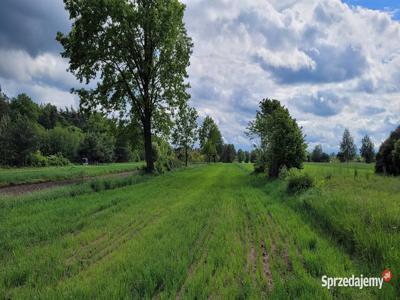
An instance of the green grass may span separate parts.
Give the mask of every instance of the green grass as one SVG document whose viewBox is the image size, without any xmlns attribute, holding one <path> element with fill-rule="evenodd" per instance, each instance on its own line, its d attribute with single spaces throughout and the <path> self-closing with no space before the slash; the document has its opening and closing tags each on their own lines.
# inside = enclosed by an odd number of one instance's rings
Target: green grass
<svg viewBox="0 0 400 300">
<path fill-rule="evenodd" d="M 362 166 L 355 179 L 354 172 L 341 166 L 321 165 L 307 165 L 305 170 L 319 182 L 314 189 L 297 196 L 287 196 L 285 181 L 268 181 L 262 176 L 251 175 L 252 165 L 217 164 L 208 166 L 199 166 L 173 172 L 120 188 L 77 194 L 74 198 L 63 192 L 46 197 L 9 199 L 0 209 L 0 298 L 23 299 L 133 299 L 145 298 L 170 299 L 238 299 L 377 299 L 395 299 L 395 290 L 386 283 L 384 290 L 340 288 L 328 290 L 321 287 L 321 275 L 338 276 L 364 275 L 379 276 L 384 266 L 393 267 L 394 272 L 400 269 L 398 263 L 400 243 L 395 233 L 381 224 L 389 216 L 395 218 L 398 214 L 399 200 L 398 195 L 399 179 L 373 176 L 370 168 Z M 380 252 L 364 240 L 369 237 L 373 246 L 376 238 L 389 244 L 383 246 L 398 247 L 393 251 Z M 364 214 L 371 215 L 373 220 L 365 226 Z M 371 253 L 383 253 L 378 262 Z M 369 232 L 382 228 L 382 232 Z"/>
<path fill-rule="evenodd" d="M 18 184 L 31 183 L 62 180 L 83 177 L 90 177 L 133 170 L 140 168 L 145 164 L 141 162 L 135 162 L 133 163 L 118 163 L 94 165 L 87 166 L 79 165 L 74 165 L 62 167 L 27 168 L 18 168 L 0 169 L 0 186 L 5 186 Z"/>
</svg>

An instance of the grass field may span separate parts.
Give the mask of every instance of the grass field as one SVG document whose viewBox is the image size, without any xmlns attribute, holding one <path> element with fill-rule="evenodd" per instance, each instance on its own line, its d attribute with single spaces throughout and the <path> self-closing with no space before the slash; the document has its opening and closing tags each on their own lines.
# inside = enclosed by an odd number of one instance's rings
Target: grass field
<svg viewBox="0 0 400 300">
<path fill-rule="evenodd" d="M 136 162 L 132 163 L 118 163 L 95 165 L 86 166 L 80 165 L 74 165 L 62 167 L 27 168 L 18 168 L 0 169 L 0 187 L 17 184 L 32 183 L 62 180 L 83 177 L 90 177 L 114 173 L 134 170 L 144 165 L 142 162 Z"/>
<path fill-rule="evenodd" d="M 304 171 L 316 178 L 316 187 L 302 195 L 290 196 L 286 195 L 286 184 L 283 180 L 267 181 L 265 177 L 252 175 L 252 166 L 244 164 L 216 164 L 208 166 L 197 166 L 141 181 L 129 186 L 98 192 L 77 193 L 73 198 L 71 193 L 33 197 L 9 199 L 0 210 L 0 298 L 25 299 L 127 299 L 135 298 L 178 299 L 258 299 L 262 298 L 283 299 L 393 299 L 400 296 L 399 290 L 386 283 L 383 290 L 340 288 L 328 290 L 321 287 L 321 275 L 342 276 L 361 275 L 379 277 L 384 268 L 390 268 L 395 274 L 400 272 L 400 192 L 400 179 L 375 176 L 370 165 L 350 165 L 308 164 Z"/>
</svg>

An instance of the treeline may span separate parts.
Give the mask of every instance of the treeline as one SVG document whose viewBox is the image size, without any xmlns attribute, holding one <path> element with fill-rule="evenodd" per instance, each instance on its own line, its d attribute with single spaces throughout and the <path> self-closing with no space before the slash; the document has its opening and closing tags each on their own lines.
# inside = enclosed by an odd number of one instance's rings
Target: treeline
<svg viewBox="0 0 400 300">
<path fill-rule="evenodd" d="M 374 144 L 369 136 L 365 135 L 361 142 L 361 147 L 358 155 L 356 146 L 349 130 L 345 129 L 341 140 L 339 153 L 329 155 L 324 152 L 321 145 L 317 145 L 310 154 L 305 151 L 307 147 L 302 129 L 298 125 L 296 120 L 292 118 L 288 110 L 277 100 L 265 99 L 260 102 L 259 110 L 257 111 L 255 120 L 249 123 L 248 130 L 248 137 L 259 140 L 259 145 L 256 150 L 255 163 L 255 171 L 262 173 L 267 172 L 270 178 L 276 178 L 283 172 L 292 168 L 302 168 L 303 161 L 322 162 L 328 162 L 336 160 L 342 162 L 356 161 L 369 163 L 376 162 L 375 169 L 376 173 L 381 173 L 391 175 L 400 175 L 400 125 L 396 130 L 392 132 L 390 136 L 380 147 L 378 153 L 375 153 L 375 148 Z M 307 178 L 303 178 L 301 182 L 306 182 Z"/>
<path fill-rule="evenodd" d="M 141 133 L 139 127 L 123 121 L 109 118 L 99 113 L 87 113 L 71 108 L 59 109 L 55 106 L 50 104 L 37 105 L 27 94 L 21 94 L 11 99 L 4 94 L 0 92 L 0 164 L 4 166 L 34 166 L 65 165 L 71 163 L 81 163 L 83 159 L 93 163 L 124 162 L 143 159 L 143 146 L 139 137 Z"/>
<path fill-rule="evenodd" d="M 334 153 L 328 154 L 324 152 L 321 145 L 316 145 L 312 152 L 307 154 L 307 161 L 312 162 L 326 162 L 335 161 L 346 162 L 355 161 L 359 162 L 374 163 L 376 154 L 375 151 L 375 146 L 370 137 L 367 135 L 364 136 L 361 142 L 362 146 L 357 154 L 357 148 L 354 142 L 354 139 L 351 135 L 349 130 L 345 128 L 343 135 L 340 145 L 340 151 L 336 154 Z"/>
<path fill-rule="evenodd" d="M 101 163 L 138 161 L 144 159 L 143 129 L 141 124 L 119 118 L 112 118 L 99 112 L 85 112 L 79 109 L 70 108 L 60 109 L 50 104 L 36 104 L 27 94 L 21 94 L 14 98 L 10 98 L 0 91 L 0 166 L 30 166 L 37 167 L 66 165 L 72 163 L 88 163 L 92 164 Z M 160 173 L 191 162 L 220 162 L 231 163 L 235 161 L 244 162 L 255 161 L 255 153 L 239 150 L 237 153 L 233 144 L 224 144 L 220 130 L 211 117 L 206 117 L 201 127 L 197 125 L 198 114 L 195 109 L 184 104 L 177 112 L 170 125 L 171 130 L 159 134 L 153 133 L 152 152 L 152 158 L 155 163 L 155 170 Z M 196 143 L 200 143 L 200 148 L 195 148 Z"/>
<path fill-rule="evenodd" d="M 366 135 L 362 138 L 361 147 L 357 154 L 357 148 L 351 135 L 349 130 L 345 129 L 340 146 L 340 152 L 335 155 L 333 152 L 330 156 L 323 152 L 321 145 L 317 145 L 312 152 L 308 154 L 308 161 L 317 162 L 328 162 L 337 160 L 341 162 L 348 162 L 352 161 L 370 163 L 375 163 L 375 172 L 390 175 L 400 175 L 400 125 L 396 130 L 391 133 L 388 139 L 383 142 L 376 154 L 375 150 L 375 146 L 370 137 Z"/>
</svg>

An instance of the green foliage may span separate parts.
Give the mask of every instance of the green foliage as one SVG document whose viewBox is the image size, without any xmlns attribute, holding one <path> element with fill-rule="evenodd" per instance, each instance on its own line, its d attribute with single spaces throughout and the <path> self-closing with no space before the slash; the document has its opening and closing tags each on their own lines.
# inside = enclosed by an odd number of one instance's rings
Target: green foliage
<svg viewBox="0 0 400 300">
<path fill-rule="evenodd" d="M 312 152 L 310 157 L 310 161 L 315 162 L 329 162 L 330 160 L 330 156 L 326 153 L 323 152 L 322 147 L 321 145 L 317 145 Z"/>
<path fill-rule="evenodd" d="M 40 106 L 40 110 L 39 114 L 38 123 L 41 125 L 46 129 L 53 129 L 56 125 L 59 117 L 58 115 L 58 111 L 56 106 L 49 104 L 44 105 Z"/>
<path fill-rule="evenodd" d="M 258 158 L 258 151 L 256 150 L 252 150 L 250 154 L 250 162 L 254 164 L 254 162 L 255 164 Z"/>
<path fill-rule="evenodd" d="M 269 178 L 274 178 L 278 177 L 280 169 L 285 165 L 288 169 L 295 168 L 301 168 L 303 162 L 306 158 L 306 146 L 303 134 L 295 119 L 290 116 L 289 111 L 276 100 L 264 99 L 260 104 L 260 109 L 257 113 L 255 121 L 249 123 L 249 132 L 250 136 L 259 138 L 261 142 L 260 149 L 261 147 L 260 155 L 265 156 L 258 159 L 258 164 L 257 169 L 262 170 L 268 170 Z M 260 163 L 266 164 L 262 167 Z"/>
<path fill-rule="evenodd" d="M 175 125 L 173 129 L 172 136 L 172 140 L 173 144 L 180 148 L 184 150 L 184 157 L 185 165 L 188 166 L 189 154 L 197 140 L 197 120 L 198 116 L 197 112 L 195 108 L 189 107 L 186 103 L 180 107 L 177 116 L 175 120 Z"/>
<path fill-rule="evenodd" d="M 381 173 L 391 175 L 400 175 L 400 125 L 396 130 L 391 133 L 388 139 L 383 142 L 376 157 L 376 164 L 375 169 L 377 173 Z"/>
<path fill-rule="evenodd" d="M 172 148 L 169 143 L 162 139 L 157 139 L 153 144 L 153 159 L 155 162 L 155 170 L 157 174 L 162 174 L 175 168 L 181 167 L 182 164 L 175 156 L 174 150 Z"/>
<path fill-rule="evenodd" d="M 237 153 L 237 158 L 239 163 L 242 163 L 245 159 L 245 154 L 242 149 L 239 149 Z"/>
<path fill-rule="evenodd" d="M 349 130 L 345 128 L 340 146 L 340 153 L 338 153 L 338 157 L 340 161 L 344 162 L 353 161 L 356 156 L 356 146 L 354 143 L 353 137 L 351 135 Z"/>
<path fill-rule="evenodd" d="M 312 177 L 308 174 L 290 174 L 288 180 L 287 188 L 287 192 L 290 194 L 295 194 L 300 193 L 309 189 L 313 187 L 314 185 L 314 181 Z"/>
<path fill-rule="evenodd" d="M 207 116 L 204 120 L 202 125 L 199 131 L 199 137 L 200 145 L 203 154 L 207 157 L 207 161 L 210 162 L 212 161 L 217 162 L 222 154 L 223 148 L 224 142 L 223 144 L 222 136 L 215 122 L 211 117 Z"/>
<path fill-rule="evenodd" d="M 59 167 L 62 166 L 66 166 L 70 165 L 70 161 L 66 158 L 60 153 L 56 153 L 58 154 L 47 156 L 48 166 L 55 166 Z"/>
<path fill-rule="evenodd" d="M 90 110 L 101 108 L 107 111 L 118 110 L 123 117 L 128 117 L 134 122 L 141 122 L 144 133 L 144 146 L 148 172 L 153 172 L 152 149 L 152 131 L 167 132 L 171 123 L 169 111 L 186 102 L 189 97 L 186 91 L 188 87 L 186 80 L 193 41 L 188 37 L 183 20 L 185 7 L 179 0 L 141 0 L 133 2 L 128 0 L 106 1 L 74 1 L 64 0 L 65 6 L 73 22 L 71 32 L 66 35 L 58 32 L 57 39 L 65 49 L 62 55 L 70 60 L 70 70 L 79 80 L 89 82 L 100 79 L 95 89 L 87 90 L 82 89 L 77 91 L 81 99 L 81 107 Z"/>
<path fill-rule="evenodd" d="M 120 163 L 125 162 L 129 162 L 133 160 L 134 159 L 134 155 L 131 149 L 127 146 L 117 146 L 115 149 L 115 161 Z M 136 159 L 137 161 L 137 156 Z"/>
<path fill-rule="evenodd" d="M 360 154 L 366 163 L 371 163 L 374 161 L 375 157 L 374 143 L 372 141 L 368 135 L 365 135 L 362 140 L 362 145 L 360 150 Z"/>
<path fill-rule="evenodd" d="M 80 157 L 84 157 L 88 159 L 90 163 L 101 163 L 112 162 L 114 158 L 114 147 L 113 138 L 109 135 L 102 133 L 98 131 L 93 131 L 87 133 L 79 147 L 78 154 L 79 152 Z"/>
<path fill-rule="evenodd" d="M 36 167 L 44 167 L 48 166 L 48 161 L 47 157 L 43 156 L 41 152 L 39 150 L 37 151 L 29 154 L 27 159 L 27 163 L 29 166 Z"/>
<path fill-rule="evenodd" d="M 80 161 L 78 154 L 78 152 L 81 142 L 83 141 L 84 135 L 80 129 L 73 126 L 65 127 L 57 126 L 47 131 L 42 138 L 41 145 L 41 151 L 46 155 L 52 155 L 60 153 L 65 157 L 72 161 Z"/>
<path fill-rule="evenodd" d="M 40 113 L 40 109 L 38 105 L 28 96 L 25 94 L 21 94 L 16 97 L 17 98 L 12 99 L 9 106 L 12 119 L 16 119 L 20 116 L 21 116 L 32 122 L 37 122 Z"/>
<path fill-rule="evenodd" d="M 233 144 L 224 144 L 222 152 L 221 161 L 221 162 L 228 163 L 233 163 L 236 157 L 236 153 L 235 148 Z"/>
<path fill-rule="evenodd" d="M 39 147 L 39 131 L 36 125 L 30 120 L 26 116 L 18 115 L 12 120 L 6 115 L 0 121 L 0 165 L 9 165 L 22 166 L 26 165 L 29 154 L 35 152 Z"/>
<path fill-rule="evenodd" d="M 250 152 L 246 151 L 245 150 L 244 155 L 245 159 L 244 160 L 245 163 L 249 163 L 250 161 Z"/>
</svg>

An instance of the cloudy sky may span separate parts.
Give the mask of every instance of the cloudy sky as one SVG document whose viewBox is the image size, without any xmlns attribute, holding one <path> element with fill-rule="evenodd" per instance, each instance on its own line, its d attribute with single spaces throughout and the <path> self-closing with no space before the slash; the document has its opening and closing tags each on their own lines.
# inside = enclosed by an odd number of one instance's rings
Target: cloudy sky
<svg viewBox="0 0 400 300">
<path fill-rule="evenodd" d="M 198 110 L 201 117 L 212 116 L 220 127 L 226 142 L 249 149 L 251 144 L 244 134 L 247 123 L 254 117 L 259 101 L 267 97 L 281 100 L 304 128 L 310 148 L 320 143 L 327 152 L 336 151 L 344 128 L 349 128 L 358 144 L 365 133 L 370 134 L 377 146 L 400 122 L 400 3 L 396 0 L 286 0 L 185 0 L 187 10 L 185 18 L 188 30 L 194 41 L 195 46 L 190 69 L 192 103 Z M 76 79 L 66 71 L 68 64 L 58 56 L 61 49 L 55 40 L 56 31 L 68 32 L 70 25 L 61 0 L 3 0 L 0 12 L 0 86 L 11 97 L 24 91 L 38 102 L 50 102 L 60 107 L 78 105 L 79 99 L 69 93 L 70 88 L 77 85 Z"/>
</svg>

